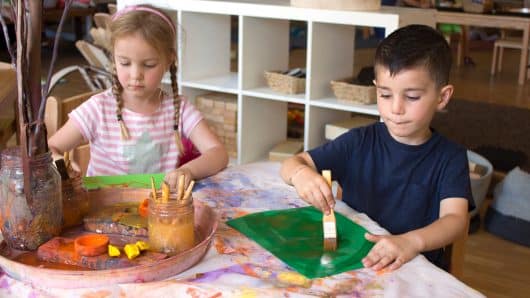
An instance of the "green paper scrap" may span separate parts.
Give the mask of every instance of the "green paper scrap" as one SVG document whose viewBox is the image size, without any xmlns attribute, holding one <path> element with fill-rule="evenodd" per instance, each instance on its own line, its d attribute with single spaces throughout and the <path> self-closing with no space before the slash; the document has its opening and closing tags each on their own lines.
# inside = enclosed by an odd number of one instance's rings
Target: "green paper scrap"
<svg viewBox="0 0 530 298">
<path fill-rule="evenodd" d="M 83 180 L 85 186 L 87 190 L 91 190 L 101 188 L 108 187 L 125 186 L 131 188 L 151 188 L 151 177 L 153 177 L 155 181 L 155 187 L 159 188 L 166 174 L 160 173 L 156 174 L 132 174 L 126 175 L 104 176 L 96 176 L 84 177 Z"/>
<path fill-rule="evenodd" d="M 324 277 L 363 267 L 361 261 L 368 253 L 374 244 L 368 241 L 363 237 L 367 230 L 339 213 L 335 212 L 337 228 L 337 250 L 333 252 L 323 252 L 323 243 L 322 212 L 313 207 L 303 207 L 254 213 L 227 221 L 228 225 L 234 228 L 259 244 L 299 273 L 309 278 Z"/>
</svg>

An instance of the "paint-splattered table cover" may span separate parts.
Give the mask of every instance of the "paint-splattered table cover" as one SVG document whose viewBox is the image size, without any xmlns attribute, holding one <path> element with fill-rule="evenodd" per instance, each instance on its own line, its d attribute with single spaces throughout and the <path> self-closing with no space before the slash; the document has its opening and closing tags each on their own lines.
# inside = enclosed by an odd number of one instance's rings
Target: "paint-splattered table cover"
<svg viewBox="0 0 530 298">
<path fill-rule="evenodd" d="M 226 225 L 225 221 L 243 215 L 260 211 L 307 206 L 297 195 L 294 189 L 283 182 L 279 175 L 280 163 L 264 162 L 230 167 L 216 175 L 198 182 L 194 190 L 194 198 L 211 206 L 220 216 L 220 224 L 210 249 L 202 260 L 195 267 L 163 281 L 144 283 L 118 284 L 94 288 L 63 289 L 42 287 L 37 284 L 32 285 L 11 278 L 0 271 L 0 297 L 213 297 L 398 297 L 484 297 L 481 294 L 430 263 L 422 256 L 417 257 L 394 272 L 375 272 L 370 269 L 359 269 L 324 278 L 306 279 L 294 271 L 270 253 L 248 238 Z M 336 210 L 373 233 L 388 233 L 365 215 L 358 213 L 339 201 Z"/>
</svg>

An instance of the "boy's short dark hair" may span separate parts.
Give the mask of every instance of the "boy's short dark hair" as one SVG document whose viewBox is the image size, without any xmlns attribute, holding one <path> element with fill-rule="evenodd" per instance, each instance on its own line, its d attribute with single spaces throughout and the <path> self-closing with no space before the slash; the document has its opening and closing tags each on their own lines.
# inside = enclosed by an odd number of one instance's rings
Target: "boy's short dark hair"
<svg viewBox="0 0 530 298">
<path fill-rule="evenodd" d="M 401 28 L 393 32 L 380 43 L 376 50 L 375 57 L 375 67 L 382 66 L 388 69 L 391 75 L 394 75 L 405 69 L 421 66 L 425 66 L 438 87 L 444 86 L 448 83 L 452 60 L 451 49 L 442 34 L 437 31 L 433 28 L 423 25 L 410 25 Z"/>
</svg>

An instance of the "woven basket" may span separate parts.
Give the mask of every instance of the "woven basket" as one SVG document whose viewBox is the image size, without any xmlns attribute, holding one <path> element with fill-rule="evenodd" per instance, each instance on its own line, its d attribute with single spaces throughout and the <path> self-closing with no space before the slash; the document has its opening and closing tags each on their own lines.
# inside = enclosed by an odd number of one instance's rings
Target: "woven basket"
<svg viewBox="0 0 530 298">
<path fill-rule="evenodd" d="M 381 0 L 290 0 L 291 6 L 297 7 L 312 8 L 324 9 L 345 10 L 351 10 L 353 11 L 364 10 L 368 11 L 379 10 L 381 6 Z"/>
<path fill-rule="evenodd" d="M 345 103 L 364 104 L 374 104 L 376 101 L 376 90 L 375 86 L 368 86 L 358 85 L 346 83 L 352 79 L 345 79 L 343 80 L 331 81 L 331 87 L 333 91 L 339 102 Z"/>
<path fill-rule="evenodd" d="M 493 7 L 493 2 L 495 1 L 489 0 L 463 0 L 463 9 L 465 12 L 474 13 L 486 13 L 491 11 Z"/>
<path fill-rule="evenodd" d="M 283 93 L 290 94 L 296 94 L 305 92 L 305 79 L 282 74 L 277 71 L 265 71 L 264 75 L 268 85 L 272 90 Z"/>
</svg>

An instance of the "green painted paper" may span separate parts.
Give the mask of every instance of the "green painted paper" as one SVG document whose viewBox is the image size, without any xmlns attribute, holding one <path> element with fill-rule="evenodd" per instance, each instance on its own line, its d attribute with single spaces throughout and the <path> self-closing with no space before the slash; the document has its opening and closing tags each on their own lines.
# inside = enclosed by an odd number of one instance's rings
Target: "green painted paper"
<svg viewBox="0 0 530 298">
<path fill-rule="evenodd" d="M 83 180 L 85 186 L 87 190 L 98 189 L 98 188 L 124 186 L 132 188 L 151 188 L 151 177 L 153 177 L 155 181 L 155 186 L 158 190 L 165 176 L 162 172 L 157 174 L 132 174 L 126 175 L 104 176 L 96 176 L 84 177 Z"/>
<path fill-rule="evenodd" d="M 365 239 L 364 235 L 367 230 L 339 213 L 335 212 L 337 226 L 338 242 L 337 250 L 333 252 L 323 252 L 322 213 L 313 207 L 303 207 L 254 213 L 227 221 L 228 225 L 234 228 L 259 244 L 299 273 L 309 278 L 324 277 L 363 267 L 361 261 L 368 253 L 374 244 Z"/>
</svg>

